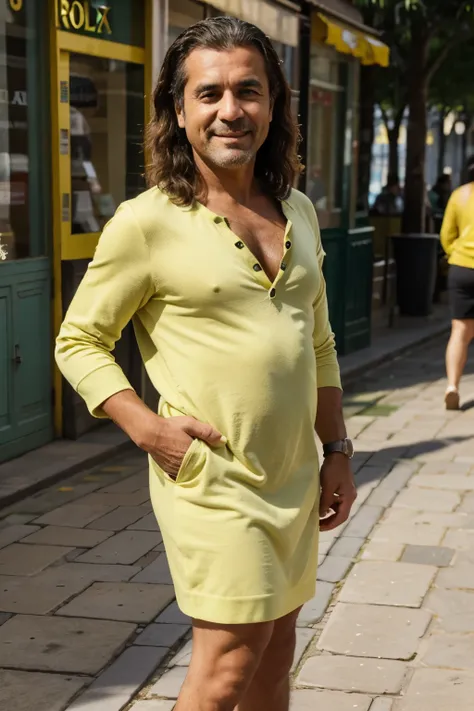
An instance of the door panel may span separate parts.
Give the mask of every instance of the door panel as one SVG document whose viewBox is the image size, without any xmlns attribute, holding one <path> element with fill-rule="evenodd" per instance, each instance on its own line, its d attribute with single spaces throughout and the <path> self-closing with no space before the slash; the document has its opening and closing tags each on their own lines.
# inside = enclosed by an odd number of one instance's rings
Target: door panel
<svg viewBox="0 0 474 711">
<path fill-rule="evenodd" d="M 11 289 L 8 287 L 0 287 L 0 398 L 0 444 L 7 438 L 11 430 L 13 413 L 12 408 L 12 389 L 11 366 L 11 345 L 12 341 L 11 324 L 11 314 L 12 306 Z"/>
<path fill-rule="evenodd" d="M 50 369 L 50 342 L 44 333 L 50 333 L 50 324 L 49 320 L 50 302 L 49 271 L 44 269 L 33 275 L 24 275 L 15 285 L 13 304 L 15 332 L 13 352 L 21 362 L 14 363 L 15 421 L 20 436 L 25 436 L 38 429 L 42 429 L 50 425 L 50 378 L 48 377 Z"/>
<path fill-rule="evenodd" d="M 52 439 L 51 374 L 50 282 L 50 268 L 48 258 L 39 258 L 16 261 L 0 267 L 0 361 L 0 462 L 44 444 Z"/>
</svg>

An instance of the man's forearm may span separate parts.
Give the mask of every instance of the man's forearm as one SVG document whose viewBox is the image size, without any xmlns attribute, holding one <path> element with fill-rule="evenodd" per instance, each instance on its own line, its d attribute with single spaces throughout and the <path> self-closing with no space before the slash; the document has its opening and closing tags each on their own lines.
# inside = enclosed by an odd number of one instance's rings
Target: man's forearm
<svg viewBox="0 0 474 711">
<path fill-rule="evenodd" d="M 347 435 L 344 419 L 342 404 L 342 392 L 339 388 L 333 387 L 322 387 L 318 389 L 318 401 L 317 414 L 315 426 L 316 431 L 320 440 L 324 444 L 344 439 Z"/>
<path fill-rule="evenodd" d="M 116 423 L 139 447 L 143 447 L 147 441 L 157 433 L 161 418 L 146 406 L 143 402 L 133 390 L 124 390 L 117 393 L 104 402 L 102 408 L 109 418 Z"/>
</svg>

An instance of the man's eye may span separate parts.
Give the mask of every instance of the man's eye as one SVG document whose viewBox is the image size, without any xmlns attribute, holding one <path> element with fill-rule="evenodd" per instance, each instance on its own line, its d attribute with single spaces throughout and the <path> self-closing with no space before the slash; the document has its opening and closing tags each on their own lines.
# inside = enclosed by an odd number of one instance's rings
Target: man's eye
<svg viewBox="0 0 474 711">
<path fill-rule="evenodd" d="M 216 94 L 212 92 L 208 92 L 208 93 L 201 95 L 201 99 L 206 100 L 211 100 L 216 98 Z"/>
</svg>

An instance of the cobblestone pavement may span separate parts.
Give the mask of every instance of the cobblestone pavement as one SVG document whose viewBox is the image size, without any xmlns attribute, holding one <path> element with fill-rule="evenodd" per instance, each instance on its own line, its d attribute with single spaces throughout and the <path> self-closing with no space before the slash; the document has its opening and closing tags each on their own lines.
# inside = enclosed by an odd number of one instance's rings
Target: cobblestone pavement
<svg viewBox="0 0 474 711">
<path fill-rule="evenodd" d="M 355 392 L 346 393 L 347 424 L 357 447 L 356 466 L 359 496 L 349 524 L 321 537 L 317 595 L 302 610 L 299 621 L 292 711 L 323 709 L 334 711 L 471 711 L 474 689 L 474 400 L 460 413 L 446 413 L 443 408 L 443 344 L 427 346 L 367 375 Z M 172 711 L 190 657 L 189 621 L 177 610 L 163 546 L 148 500 L 146 461 L 138 452 L 70 478 L 1 512 L 0 529 L 0 708 L 16 711 Z M 474 397 L 473 368 L 462 385 L 466 400 Z"/>
</svg>

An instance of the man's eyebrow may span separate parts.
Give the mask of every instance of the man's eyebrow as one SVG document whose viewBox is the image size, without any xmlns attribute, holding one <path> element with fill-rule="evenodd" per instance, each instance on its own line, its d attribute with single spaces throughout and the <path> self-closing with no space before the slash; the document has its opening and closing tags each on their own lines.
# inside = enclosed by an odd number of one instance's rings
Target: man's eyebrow
<svg viewBox="0 0 474 711">
<path fill-rule="evenodd" d="M 194 89 L 193 94 L 196 97 L 203 93 L 211 91 L 214 91 L 220 88 L 220 85 L 217 83 L 201 83 Z"/>
<path fill-rule="evenodd" d="M 218 83 L 202 83 L 197 85 L 193 92 L 193 96 L 197 97 L 204 93 L 219 90 L 222 86 Z M 254 78 L 249 78 L 241 81 L 237 84 L 238 88 L 255 88 L 262 89 L 263 87 L 262 83 L 258 79 Z"/>
</svg>

